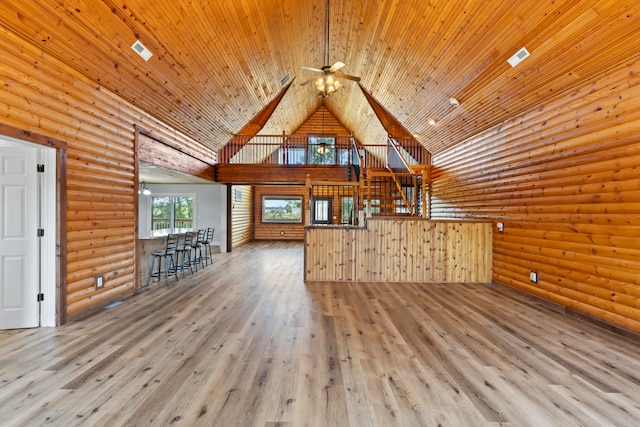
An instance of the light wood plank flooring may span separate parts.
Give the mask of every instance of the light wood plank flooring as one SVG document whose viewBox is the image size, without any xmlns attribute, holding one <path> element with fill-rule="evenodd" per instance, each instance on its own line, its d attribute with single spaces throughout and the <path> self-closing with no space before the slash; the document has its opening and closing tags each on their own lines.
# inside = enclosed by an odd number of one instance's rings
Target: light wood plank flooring
<svg viewBox="0 0 640 427">
<path fill-rule="evenodd" d="M 638 344 L 538 306 L 520 296 L 486 285 L 303 284 L 303 248 L 301 243 L 270 243 L 247 245 L 230 254 L 215 254 L 215 264 L 168 287 L 161 283 L 114 308 L 106 309 L 87 319 L 58 328 L 0 331 L 0 426 L 135 426 L 139 425 L 232 426 L 640 426 L 640 369 Z"/>
</svg>

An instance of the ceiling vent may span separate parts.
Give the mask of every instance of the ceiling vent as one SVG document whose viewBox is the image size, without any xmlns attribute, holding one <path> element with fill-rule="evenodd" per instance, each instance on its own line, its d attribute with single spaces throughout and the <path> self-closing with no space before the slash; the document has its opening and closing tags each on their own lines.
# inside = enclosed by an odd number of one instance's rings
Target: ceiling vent
<svg viewBox="0 0 640 427">
<path fill-rule="evenodd" d="M 517 65 L 523 60 L 529 56 L 530 56 L 530 54 L 525 47 L 522 47 L 519 51 L 515 53 L 512 57 L 508 59 L 508 63 L 513 67 Z"/>
<path fill-rule="evenodd" d="M 285 86 L 291 79 L 291 75 L 289 71 L 286 75 L 281 78 L 280 82 L 281 86 Z"/>
<path fill-rule="evenodd" d="M 153 55 L 151 51 L 144 46 L 138 39 L 131 47 L 136 53 L 146 61 L 148 61 L 151 57 Z"/>
</svg>

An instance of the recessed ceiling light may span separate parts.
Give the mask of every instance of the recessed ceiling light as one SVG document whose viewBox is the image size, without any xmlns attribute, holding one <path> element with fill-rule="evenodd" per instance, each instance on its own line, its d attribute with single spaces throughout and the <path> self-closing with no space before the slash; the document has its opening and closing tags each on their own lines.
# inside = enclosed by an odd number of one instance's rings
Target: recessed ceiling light
<svg viewBox="0 0 640 427">
<path fill-rule="evenodd" d="M 436 120 L 432 118 L 431 117 L 428 121 L 429 124 L 433 126 L 434 125 L 436 124 Z"/>
<path fill-rule="evenodd" d="M 134 51 L 146 61 L 148 61 L 153 55 L 153 53 L 148 49 L 138 40 L 130 47 L 134 50 Z"/>
<path fill-rule="evenodd" d="M 508 63 L 513 67 L 517 65 L 523 60 L 529 56 L 530 56 L 530 54 L 525 47 L 523 47 L 511 57 L 508 59 Z"/>
</svg>

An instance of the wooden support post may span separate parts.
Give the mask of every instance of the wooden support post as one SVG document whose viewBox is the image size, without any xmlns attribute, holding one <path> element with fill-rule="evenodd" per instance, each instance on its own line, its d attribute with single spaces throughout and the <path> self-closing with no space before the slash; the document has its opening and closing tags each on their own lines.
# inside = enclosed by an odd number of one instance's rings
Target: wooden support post
<svg viewBox="0 0 640 427">
<path fill-rule="evenodd" d="M 427 182 L 429 178 L 430 174 L 429 175 L 427 167 L 422 168 L 422 177 L 421 181 L 422 189 L 421 187 L 422 207 L 422 218 L 430 218 L 430 210 L 427 204 L 428 197 L 427 192 Z"/>
<path fill-rule="evenodd" d="M 311 212 L 312 194 L 311 179 L 310 174 L 306 174 L 306 183 L 305 181 L 306 188 L 307 200 L 305 204 L 305 217 L 304 222 L 305 226 L 312 224 L 311 223 Z"/>
</svg>

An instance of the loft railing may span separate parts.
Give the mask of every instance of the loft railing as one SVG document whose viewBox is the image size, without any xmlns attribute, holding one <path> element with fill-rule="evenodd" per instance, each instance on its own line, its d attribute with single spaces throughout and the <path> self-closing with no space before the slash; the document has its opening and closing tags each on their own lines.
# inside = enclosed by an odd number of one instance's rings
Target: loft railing
<svg viewBox="0 0 640 427">
<path fill-rule="evenodd" d="M 326 143 L 322 137 L 316 138 L 314 143 L 310 143 L 309 135 L 257 135 L 253 136 L 241 135 L 236 135 L 218 154 L 219 163 L 244 164 L 303 165 L 320 165 L 357 166 L 361 169 L 368 168 L 385 168 L 388 162 L 387 145 L 360 144 L 352 137 L 327 137 L 332 139 L 333 143 Z"/>
<path fill-rule="evenodd" d="M 396 138 L 389 135 L 389 143 L 394 145 L 400 154 L 408 165 L 426 165 L 431 163 L 430 154 L 426 148 L 415 139 L 411 138 Z"/>
<path fill-rule="evenodd" d="M 319 142 L 310 143 L 309 136 L 273 135 L 262 135 L 250 136 L 236 135 L 219 153 L 219 163 L 246 164 L 306 165 L 336 165 L 347 166 L 352 164 L 354 145 L 352 137 L 319 137 L 314 140 Z M 326 141 L 331 138 L 331 142 Z"/>
<path fill-rule="evenodd" d="M 387 167 L 391 172 L 406 172 L 411 173 L 412 171 L 410 166 L 410 162 L 415 160 L 411 158 L 406 151 L 401 148 L 392 138 L 388 138 L 388 142 Z"/>
</svg>

